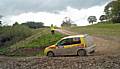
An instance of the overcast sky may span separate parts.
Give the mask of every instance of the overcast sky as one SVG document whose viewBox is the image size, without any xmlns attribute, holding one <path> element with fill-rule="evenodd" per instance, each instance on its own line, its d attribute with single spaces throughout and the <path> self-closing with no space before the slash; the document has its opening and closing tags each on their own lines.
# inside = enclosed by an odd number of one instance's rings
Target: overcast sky
<svg viewBox="0 0 120 69">
<path fill-rule="evenodd" d="M 102 5 L 111 0 L 0 0 L 0 14 L 3 15 L 11 15 L 20 13 L 29 12 L 36 12 L 43 11 L 47 11 L 51 12 L 51 11 L 53 12 L 57 10 L 62 10 L 66 8 L 68 6 L 70 6 L 77 9 L 86 8 L 87 8 L 97 5 Z"/>
<path fill-rule="evenodd" d="M 100 16 L 103 13 L 104 7 L 110 0 L 0 0 L 0 15 L 7 16 L 1 20 L 3 20 L 7 23 L 10 22 L 12 22 L 8 24 L 13 24 L 13 22 L 17 21 L 21 22 L 30 21 L 41 21 L 46 22 L 46 25 L 50 25 L 52 23 L 58 24 L 59 23 L 60 26 L 60 23 L 65 16 L 69 16 L 70 17 L 75 21 L 77 20 L 78 22 L 83 21 L 81 22 L 85 22 L 85 19 L 90 15 Z M 57 21 L 53 20 L 56 18 L 57 18 Z M 54 19 L 49 19 L 52 18 Z M 57 22 L 58 20 L 59 22 Z"/>
</svg>

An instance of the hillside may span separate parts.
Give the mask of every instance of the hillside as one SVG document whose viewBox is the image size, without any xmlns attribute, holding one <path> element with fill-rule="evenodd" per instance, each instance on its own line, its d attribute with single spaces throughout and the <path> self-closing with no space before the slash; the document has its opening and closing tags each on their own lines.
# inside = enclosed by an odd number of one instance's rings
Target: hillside
<svg viewBox="0 0 120 69">
<path fill-rule="evenodd" d="M 25 39 L 15 43 L 16 44 L 14 44 L 10 46 L 1 48 L 0 51 L 1 54 L 9 56 L 30 56 L 43 55 L 43 51 L 45 47 L 56 43 L 56 41 L 57 41 L 64 36 L 66 36 L 57 32 L 53 35 L 51 33 L 49 29 L 50 28 L 41 28 L 39 29 L 32 30 L 34 31 L 34 34 L 29 37 L 25 38 Z"/>
<path fill-rule="evenodd" d="M 83 34 L 84 33 L 84 34 L 89 34 L 94 36 L 103 37 L 107 39 L 108 38 L 114 39 L 120 41 L 120 39 L 118 39 L 118 38 L 120 38 L 119 35 L 120 35 L 120 24 L 95 24 L 96 25 L 82 26 L 82 27 L 72 27 L 72 28 L 70 28 L 68 30 L 72 31 L 78 34 L 79 33 L 79 34 Z M 117 38 L 117 39 L 116 39 Z"/>
</svg>

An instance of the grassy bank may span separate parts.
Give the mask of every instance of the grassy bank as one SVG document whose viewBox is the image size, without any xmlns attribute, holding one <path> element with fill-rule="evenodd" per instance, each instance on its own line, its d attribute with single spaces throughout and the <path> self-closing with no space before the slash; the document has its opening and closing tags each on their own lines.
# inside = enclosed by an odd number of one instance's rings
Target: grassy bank
<svg viewBox="0 0 120 69">
<path fill-rule="evenodd" d="M 89 34 L 95 36 L 103 37 L 107 39 L 113 39 L 117 41 L 120 41 L 120 36 L 119 38 L 120 34 L 120 24 L 96 24 L 94 25 L 85 26 L 81 27 L 79 26 L 77 27 L 67 28 L 68 30 L 81 34 Z"/>
<path fill-rule="evenodd" d="M 49 29 L 47 28 L 41 28 L 43 29 L 38 29 L 34 31 L 37 32 L 33 35 L 27 38 L 26 39 L 16 43 L 17 44 L 12 45 L 9 47 L 0 49 L 1 53 L 5 55 L 12 56 L 34 56 L 39 55 L 39 56 L 43 55 L 43 52 L 44 48 L 50 45 L 54 44 L 60 39 L 66 35 L 61 34 L 57 32 L 53 35 L 51 33 Z"/>
</svg>

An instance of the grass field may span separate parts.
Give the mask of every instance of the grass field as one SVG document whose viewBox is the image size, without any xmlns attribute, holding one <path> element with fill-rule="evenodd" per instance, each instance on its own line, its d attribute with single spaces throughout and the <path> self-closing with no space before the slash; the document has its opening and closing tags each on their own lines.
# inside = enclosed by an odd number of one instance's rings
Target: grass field
<svg viewBox="0 0 120 69">
<path fill-rule="evenodd" d="M 6 48 L 5 46 L 5 48 L 1 48 L 0 51 L 0 53 L 7 55 L 18 56 L 30 56 L 43 55 L 43 52 L 44 48 L 50 45 L 54 44 L 60 39 L 66 35 L 61 34 L 57 32 L 53 35 L 51 33 L 49 29 L 47 28 L 43 28 L 34 30 L 35 32 L 35 34 L 30 37 L 26 38 L 26 39 L 16 43 L 16 44 L 10 46 Z"/>
<path fill-rule="evenodd" d="M 113 39 L 117 41 L 120 41 L 120 36 L 119 38 L 120 34 L 120 24 L 94 24 L 96 25 L 92 25 L 80 27 L 79 26 L 77 27 L 67 28 L 67 29 L 76 33 L 83 34 L 90 34 L 90 35 L 102 37 L 108 39 Z"/>
</svg>

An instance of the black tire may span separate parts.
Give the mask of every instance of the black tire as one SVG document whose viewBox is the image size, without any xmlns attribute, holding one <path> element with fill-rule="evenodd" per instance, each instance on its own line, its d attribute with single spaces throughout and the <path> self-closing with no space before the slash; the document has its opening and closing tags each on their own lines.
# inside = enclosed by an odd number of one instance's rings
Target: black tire
<svg viewBox="0 0 120 69">
<path fill-rule="evenodd" d="M 86 56 L 87 55 L 85 50 L 78 50 L 77 53 L 78 56 Z"/>
<path fill-rule="evenodd" d="M 54 57 L 54 53 L 50 51 L 50 52 L 47 53 L 47 56 L 50 57 Z"/>
</svg>

